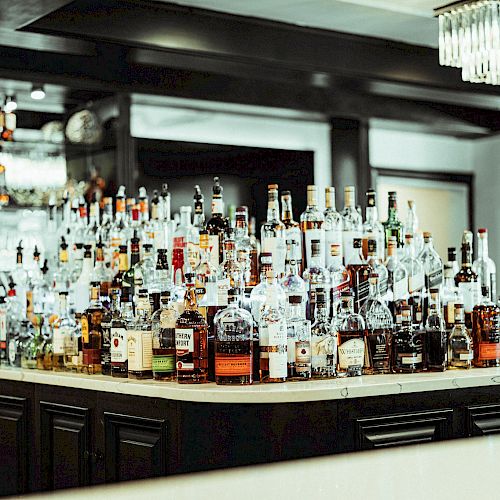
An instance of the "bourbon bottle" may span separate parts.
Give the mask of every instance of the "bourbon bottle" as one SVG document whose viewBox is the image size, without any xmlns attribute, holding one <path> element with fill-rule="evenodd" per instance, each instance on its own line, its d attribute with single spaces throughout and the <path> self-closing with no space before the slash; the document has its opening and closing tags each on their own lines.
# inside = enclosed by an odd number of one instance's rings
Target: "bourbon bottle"
<svg viewBox="0 0 500 500">
<path fill-rule="evenodd" d="M 90 302 L 89 307 L 85 310 L 81 317 L 82 344 L 83 360 L 82 372 L 90 374 L 102 373 L 101 372 L 102 321 L 106 311 L 102 305 L 100 298 L 100 282 L 91 282 Z"/>
<path fill-rule="evenodd" d="M 489 298 L 490 293 L 489 286 L 482 286 L 482 302 L 473 308 L 473 328 L 472 328 L 474 348 L 474 359 L 473 363 L 475 367 L 496 367 L 500 366 L 500 307 L 494 303 Z"/>
</svg>

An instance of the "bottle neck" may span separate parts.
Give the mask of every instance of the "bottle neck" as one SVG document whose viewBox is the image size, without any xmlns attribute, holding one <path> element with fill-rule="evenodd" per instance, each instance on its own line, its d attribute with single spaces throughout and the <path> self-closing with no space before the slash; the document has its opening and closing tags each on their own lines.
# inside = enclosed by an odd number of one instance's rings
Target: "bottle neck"
<svg viewBox="0 0 500 500">
<path fill-rule="evenodd" d="M 374 281 L 370 280 L 369 283 L 369 295 L 373 298 L 380 298 L 380 288 L 378 280 Z"/>
<path fill-rule="evenodd" d="M 316 304 L 315 313 L 315 317 L 316 321 L 324 321 L 328 319 L 328 310 L 326 304 L 327 303 L 318 303 Z"/>
<path fill-rule="evenodd" d="M 235 237 L 238 238 L 244 238 L 248 237 L 248 226 L 247 221 L 243 218 L 239 219 L 237 216 L 236 220 L 235 231 Z"/>
<path fill-rule="evenodd" d="M 376 206 L 367 206 L 366 209 L 366 221 L 372 224 L 378 221 L 378 210 Z"/>
<path fill-rule="evenodd" d="M 69 316 L 67 297 L 66 295 L 59 295 L 59 313 L 61 318 L 68 318 Z"/>
<path fill-rule="evenodd" d="M 289 222 L 293 221 L 293 214 L 292 201 L 291 196 L 282 196 L 281 221 L 285 221 Z"/>
<path fill-rule="evenodd" d="M 486 236 L 485 235 L 481 235 L 478 239 L 478 256 L 484 260 L 487 260 L 489 256 L 488 247 L 488 240 Z"/>
<path fill-rule="evenodd" d="M 469 244 L 465 244 L 467 245 L 462 245 L 462 267 L 464 268 L 468 268 L 472 266 L 472 251 Z"/>
<path fill-rule="evenodd" d="M 189 212 L 183 212 L 183 210 L 180 214 L 180 226 L 183 227 L 190 227 L 191 225 L 191 216 Z"/>
<path fill-rule="evenodd" d="M 194 286 L 190 285 L 188 285 L 185 295 L 184 302 L 184 306 L 185 310 L 196 310 L 197 308 L 196 291 Z"/>
</svg>

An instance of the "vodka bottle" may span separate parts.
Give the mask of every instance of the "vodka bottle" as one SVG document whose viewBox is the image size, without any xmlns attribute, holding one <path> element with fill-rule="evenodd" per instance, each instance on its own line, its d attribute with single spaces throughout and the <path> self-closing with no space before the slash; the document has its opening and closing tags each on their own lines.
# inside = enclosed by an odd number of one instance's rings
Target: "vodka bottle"
<svg viewBox="0 0 500 500">
<path fill-rule="evenodd" d="M 484 228 L 480 228 L 478 231 L 478 257 L 473 264 L 473 270 L 478 276 L 478 280 L 481 287 L 488 286 L 489 294 L 489 299 L 493 301 L 496 299 L 496 266 L 493 260 L 488 256 L 488 231 Z"/>
<path fill-rule="evenodd" d="M 310 267 L 312 255 L 311 252 L 311 242 L 314 240 L 319 241 L 319 255 L 314 258 L 323 268 L 325 265 L 325 230 L 324 226 L 325 218 L 323 214 L 318 208 L 318 187 L 310 184 L 307 188 L 307 205 L 305 210 L 300 217 L 301 227 L 303 233 L 304 239 L 305 266 Z"/>
<path fill-rule="evenodd" d="M 368 255 L 368 240 L 372 239 L 376 241 L 377 253 L 378 258 L 383 261 L 385 258 L 385 235 L 384 228 L 378 219 L 378 211 L 376 203 L 376 192 L 371 189 L 366 193 L 367 199 L 366 216 L 366 220 L 363 226 L 363 252 L 366 258 Z"/>
<path fill-rule="evenodd" d="M 339 256 L 342 262 L 343 256 L 342 238 L 343 230 L 343 220 L 341 214 L 336 210 L 335 195 L 335 187 L 327 187 L 325 190 L 325 208 L 324 217 L 325 221 L 324 225 L 325 231 L 325 261 L 326 267 L 330 267 L 332 263 L 331 247 L 334 243 L 340 249 Z"/>
<path fill-rule="evenodd" d="M 355 200 L 355 186 L 346 186 L 344 190 L 344 209 L 342 213 L 343 227 L 342 242 L 343 240 L 343 251 L 344 263 L 347 266 L 353 254 L 358 252 L 354 248 L 354 239 L 362 237 L 362 217 L 356 209 Z"/>
</svg>

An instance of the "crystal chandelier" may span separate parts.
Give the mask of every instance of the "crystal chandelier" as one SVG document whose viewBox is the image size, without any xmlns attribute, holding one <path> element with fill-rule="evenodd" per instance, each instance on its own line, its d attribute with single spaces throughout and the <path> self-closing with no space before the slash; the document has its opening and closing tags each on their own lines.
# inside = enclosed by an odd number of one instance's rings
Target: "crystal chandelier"
<svg viewBox="0 0 500 500">
<path fill-rule="evenodd" d="M 439 61 L 441 65 L 461 68 L 463 81 L 478 83 L 486 83 L 496 85 L 500 83 L 500 0 L 470 0 L 451 3 L 435 10 L 435 14 L 439 19 Z"/>
</svg>

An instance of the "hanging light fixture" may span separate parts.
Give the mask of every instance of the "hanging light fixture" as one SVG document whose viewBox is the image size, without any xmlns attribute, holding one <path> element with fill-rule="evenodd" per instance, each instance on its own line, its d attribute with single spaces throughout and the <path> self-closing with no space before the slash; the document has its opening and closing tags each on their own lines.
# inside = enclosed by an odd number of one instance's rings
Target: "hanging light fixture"
<svg viewBox="0 0 500 500">
<path fill-rule="evenodd" d="M 462 68 L 462 79 L 467 82 L 480 83 L 486 83 L 496 85 L 500 83 L 500 0 L 471 0 L 451 3 L 434 10 L 439 20 L 439 61 L 441 65 Z"/>
<path fill-rule="evenodd" d="M 10 96 L 6 96 L 5 98 L 4 109 L 5 112 L 10 113 L 16 110 L 18 106 L 17 103 L 16 99 L 14 95 Z"/>
<path fill-rule="evenodd" d="M 32 87 L 31 94 L 31 98 L 35 100 L 40 100 L 44 99 L 46 94 L 45 93 L 43 85 L 33 85 Z"/>
</svg>

